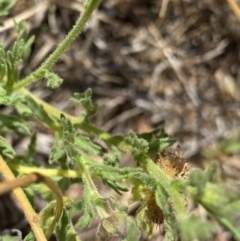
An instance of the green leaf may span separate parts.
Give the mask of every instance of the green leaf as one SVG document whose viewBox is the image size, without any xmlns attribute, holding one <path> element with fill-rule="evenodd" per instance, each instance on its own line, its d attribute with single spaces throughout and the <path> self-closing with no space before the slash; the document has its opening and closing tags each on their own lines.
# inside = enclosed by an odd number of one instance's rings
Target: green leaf
<svg viewBox="0 0 240 241">
<path fill-rule="evenodd" d="M 169 215 L 171 216 L 173 212 L 172 207 L 169 201 L 169 197 L 167 193 L 163 188 L 161 185 L 158 185 L 156 189 L 155 196 L 157 205 L 158 205 L 163 212 L 165 216 Z"/>
<path fill-rule="evenodd" d="M 82 149 L 89 152 L 90 153 L 97 155 L 101 155 L 103 152 L 103 150 L 101 146 L 95 143 L 88 137 L 83 135 L 77 134 L 75 137 L 75 141 L 76 145 L 77 145 Z"/>
<path fill-rule="evenodd" d="M 72 222 L 71 218 L 67 209 L 65 208 L 64 208 L 61 219 L 60 220 L 58 225 L 57 225 L 55 233 L 56 233 L 56 237 L 58 241 L 80 241 L 80 240 L 77 233 L 74 228 Z"/>
<path fill-rule="evenodd" d="M 14 158 L 15 154 L 15 152 L 11 145 L 4 137 L 0 136 L 0 151 L 1 155 L 10 159 Z"/>
<path fill-rule="evenodd" d="M 92 91 L 89 87 L 84 93 L 74 93 L 74 97 L 70 98 L 70 100 L 76 103 L 80 104 L 86 109 L 86 113 L 83 114 L 87 121 L 88 119 L 88 118 L 94 115 L 97 111 L 97 104 L 92 104 Z"/>
<path fill-rule="evenodd" d="M 55 213 L 56 204 L 56 200 L 53 200 L 44 207 L 39 214 L 40 223 L 42 228 L 45 232 L 49 226 L 50 226 L 53 221 Z"/>
<path fill-rule="evenodd" d="M 202 241 L 211 240 L 213 229 L 213 225 L 211 225 L 211 223 L 198 217 L 194 215 L 190 215 L 192 216 L 187 216 L 178 220 L 177 219 L 178 225 L 178 227 L 180 232 L 181 240 L 188 241 L 197 240 Z"/>
<path fill-rule="evenodd" d="M 23 51 L 22 56 L 22 57 L 24 60 L 28 58 L 31 52 L 31 47 L 35 40 L 35 36 L 32 36 L 25 42 Z"/>
<path fill-rule="evenodd" d="M 141 232 L 136 222 L 133 218 L 129 217 L 127 217 L 127 228 L 128 226 L 127 237 L 122 241 L 134 241 L 134 240 L 138 241 L 140 236 Z"/>
<path fill-rule="evenodd" d="M 57 124 L 56 123 L 48 114 L 44 109 L 42 105 L 38 104 L 34 99 L 29 96 L 26 96 L 25 99 L 27 106 L 32 110 L 33 114 L 35 114 L 43 123 L 47 125 L 53 129 L 55 129 L 57 128 Z"/>
<path fill-rule="evenodd" d="M 66 118 L 62 113 L 61 116 L 61 123 L 63 127 L 63 138 L 65 142 L 74 143 L 75 139 L 75 134 L 76 136 L 75 130 L 70 120 Z"/>
<path fill-rule="evenodd" d="M 128 135 L 126 139 L 125 139 L 127 143 L 129 143 L 132 147 L 132 155 L 134 156 L 135 160 L 142 160 L 147 155 L 149 148 L 148 142 L 144 139 L 143 138 L 139 138 L 135 133 L 131 131 Z"/>
<path fill-rule="evenodd" d="M 7 69 L 5 57 L 5 50 L 3 45 L 1 43 L 0 46 L 0 81 L 3 79 L 7 71 Z"/>
<path fill-rule="evenodd" d="M 23 99 L 22 95 L 21 95 L 18 93 L 7 94 L 6 90 L 4 90 L 1 86 L 0 88 L 0 104 L 2 104 L 8 106 L 14 105 L 19 102 Z"/>
<path fill-rule="evenodd" d="M 84 187 L 83 195 L 81 199 L 76 202 L 75 203 L 73 209 L 74 213 L 75 212 L 83 211 L 83 215 L 81 217 L 78 221 L 76 225 L 79 229 L 87 228 L 95 218 L 96 214 L 95 215 L 95 210 L 92 203 L 90 191 L 85 188 Z"/>
<path fill-rule="evenodd" d="M 218 164 L 213 162 L 205 171 L 205 174 L 206 178 L 209 182 L 216 183 L 220 181 L 220 173 L 219 169 Z"/>
<path fill-rule="evenodd" d="M 119 150 L 115 147 L 110 148 L 112 149 L 112 155 L 110 156 L 105 156 L 103 157 L 104 163 L 104 164 L 108 166 L 117 167 L 119 164 L 119 159 L 121 158 L 121 154 Z"/>
<path fill-rule="evenodd" d="M 12 52 L 9 51 L 8 53 L 8 57 L 11 61 L 14 67 L 14 68 L 18 68 L 17 67 L 22 61 L 22 54 L 24 46 L 24 39 L 20 38 L 22 39 L 17 39 L 17 41 L 15 41 Z"/>
<path fill-rule="evenodd" d="M 35 241 L 36 239 L 34 234 L 32 233 L 34 232 L 30 232 L 24 239 L 24 241 Z"/>
<path fill-rule="evenodd" d="M 4 236 L 0 236 L 0 241 L 22 241 L 21 237 L 12 236 L 8 235 L 2 235 Z"/>
<path fill-rule="evenodd" d="M 139 137 L 144 139 L 149 142 L 149 149 L 148 154 L 150 155 L 154 155 L 161 152 L 168 147 L 173 145 L 176 141 L 176 139 L 169 135 L 163 130 L 165 129 L 158 129 L 148 133 L 144 133 L 140 135 L 139 136 Z"/>
<path fill-rule="evenodd" d="M 126 186 L 121 185 L 115 181 L 109 180 L 108 178 L 102 177 L 103 184 L 108 185 L 110 187 L 120 195 L 121 195 L 121 191 L 127 192 L 128 191 L 129 191 L 127 187 L 126 189 Z"/>
<path fill-rule="evenodd" d="M 30 159 L 34 154 L 36 150 L 36 143 L 37 139 L 36 137 L 36 133 L 34 133 L 31 137 L 30 143 L 29 143 L 28 147 L 28 151 L 25 157 L 26 159 Z"/>
<path fill-rule="evenodd" d="M 13 133 L 15 133 L 26 136 L 30 136 L 31 135 L 30 128 L 29 130 L 30 125 L 23 119 L 21 117 L 17 117 L 8 115 L 0 114 L 0 128 L 2 132 Z"/>
<path fill-rule="evenodd" d="M 133 218 L 127 216 L 124 212 L 118 212 L 113 214 L 106 218 L 102 219 L 97 234 L 101 241 L 114 241 L 118 240 L 125 241 L 136 241 L 138 240 L 140 235 L 140 231 L 136 223 Z"/>
<path fill-rule="evenodd" d="M 7 79 L 5 87 L 8 92 L 12 90 L 13 85 L 18 81 L 18 66 L 22 61 L 23 59 L 29 55 L 30 51 L 31 44 L 33 43 L 34 39 L 32 36 L 28 41 L 26 36 L 27 34 L 27 30 L 26 25 L 22 20 L 20 23 L 16 24 L 16 29 L 18 33 L 18 36 L 14 43 L 12 51 L 8 51 L 7 54 L 5 53 L 1 53 L 0 55 L 5 55 L 7 56 L 4 66 L 3 63 L 0 68 L 4 69 L 5 67 L 6 79 Z M 4 52 L 2 47 L 0 52 Z"/>
<path fill-rule="evenodd" d="M 229 155 L 240 153 L 240 142 L 239 133 L 237 132 L 235 133 L 234 133 L 225 138 L 219 143 L 218 148 L 220 151 L 226 154 L 230 154 Z"/>
<path fill-rule="evenodd" d="M 57 88 L 62 84 L 63 80 L 62 78 L 61 78 L 56 74 L 48 70 L 44 70 L 44 78 L 48 80 L 47 82 L 47 86 L 53 89 L 56 89 Z"/>
<path fill-rule="evenodd" d="M 233 234 L 236 240 L 240 240 L 240 232 L 239 228 L 240 224 L 240 191 L 238 187 L 218 182 L 220 183 L 214 184 L 208 183 L 205 188 L 203 192 L 198 196 L 196 201 L 203 205 L 219 222 L 219 223 Z"/>
<path fill-rule="evenodd" d="M 0 17 L 3 16 L 7 15 L 8 14 L 10 9 L 14 6 L 15 2 L 15 0 L 0 0 Z"/>
<path fill-rule="evenodd" d="M 142 229 L 149 235 L 147 236 L 151 236 L 153 231 L 153 222 L 152 222 L 147 218 L 146 209 L 143 208 L 138 212 L 137 217 L 137 222 Z"/>
<path fill-rule="evenodd" d="M 32 35 L 28 40 L 27 37 L 27 27 L 25 22 L 24 21 L 20 21 L 16 26 L 16 29 L 18 33 L 17 41 L 23 40 L 24 42 L 24 44 L 21 53 L 21 59 L 26 59 L 29 55 L 31 51 L 31 46 L 35 39 L 34 35 L 33 37 Z"/>
<path fill-rule="evenodd" d="M 15 104 L 15 107 L 19 115 L 24 117 L 28 117 L 32 116 L 32 112 L 33 113 L 31 109 L 25 104 L 21 102 L 19 102 Z"/>
<path fill-rule="evenodd" d="M 76 132 L 70 120 L 68 119 L 62 114 L 61 117 L 61 122 L 63 129 L 63 143 L 66 151 L 68 155 L 72 162 L 76 162 L 77 159 L 80 154 L 80 153 L 77 148 L 76 148 L 74 144 L 75 140 Z"/>
<path fill-rule="evenodd" d="M 63 147 L 63 145 L 59 140 L 55 140 L 55 141 L 51 149 L 50 155 L 49 158 L 49 163 L 51 164 L 58 161 L 62 163 L 62 162 L 66 164 L 66 153 Z"/>
</svg>

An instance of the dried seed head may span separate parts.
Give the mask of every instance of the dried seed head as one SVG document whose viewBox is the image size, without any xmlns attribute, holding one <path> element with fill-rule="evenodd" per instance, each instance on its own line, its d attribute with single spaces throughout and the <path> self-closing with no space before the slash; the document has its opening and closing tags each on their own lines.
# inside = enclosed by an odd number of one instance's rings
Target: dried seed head
<svg viewBox="0 0 240 241">
<path fill-rule="evenodd" d="M 154 161 L 159 168 L 167 175 L 172 178 L 178 177 L 181 178 L 185 179 L 187 176 L 189 172 L 190 167 L 188 163 L 186 163 L 186 161 L 182 156 L 178 149 L 174 151 L 174 152 L 170 150 L 165 150 L 159 154 L 154 158 Z"/>
<path fill-rule="evenodd" d="M 146 206 L 146 212 L 145 210 L 148 219 L 153 223 L 157 224 L 158 225 L 162 224 L 164 219 L 164 215 L 163 212 L 157 204 L 155 199 L 155 195 L 152 191 L 148 198 L 148 200 Z"/>
</svg>

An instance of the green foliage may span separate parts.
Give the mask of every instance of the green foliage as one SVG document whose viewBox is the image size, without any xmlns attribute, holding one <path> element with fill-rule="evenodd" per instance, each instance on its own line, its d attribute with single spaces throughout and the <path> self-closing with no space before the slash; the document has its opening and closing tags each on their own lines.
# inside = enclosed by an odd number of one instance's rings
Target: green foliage
<svg viewBox="0 0 240 241">
<path fill-rule="evenodd" d="M 14 236 L 16 237 L 8 235 L 4 235 L 4 236 L 2 239 L 0 236 L 0 241 L 22 241 L 18 239 L 20 238 L 18 237 Z"/>
<path fill-rule="evenodd" d="M 66 167 L 66 158 L 67 158 L 65 150 L 64 150 L 62 142 L 57 139 L 56 139 L 51 149 L 51 150 L 49 158 L 49 163 L 51 164 L 55 162 L 57 162 L 61 163 L 63 168 Z"/>
<path fill-rule="evenodd" d="M 6 90 L 1 87 L 0 88 L 0 103 L 4 105 L 9 106 L 17 104 L 18 102 L 22 100 L 22 96 L 21 95 L 17 93 L 13 93 L 9 95 Z"/>
<path fill-rule="evenodd" d="M 74 128 L 71 122 L 63 115 L 61 115 L 61 122 L 63 129 L 63 144 L 67 154 L 70 159 L 72 164 L 76 161 L 80 153 L 79 152 L 75 147 L 75 145 L 74 145 L 76 133 Z"/>
<path fill-rule="evenodd" d="M 34 40 L 34 37 L 32 37 L 27 40 L 27 33 L 26 24 L 22 21 L 16 25 L 16 29 L 18 33 L 18 36 L 11 50 L 6 51 L 3 45 L 0 45 L 0 59 L 1 57 L 0 66 L 1 73 L 0 76 L 0 82 L 6 75 L 6 81 L 5 88 L 8 93 L 12 90 L 13 86 L 18 80 L 18 67 L 21 62 L 29 56 L 31 46 Z"/>
<path fill-rule="evenodd" d="M 0 0 L 0 17 L 3 16 L 7 15 L 10 9 L 14 6 L 15 2 L 15 0 Z"/>
<path fill-rule="evenodd" d="M 129 132 L 127 139 L 126 137 L 126 142 L 130 145 L 132 146 L 132 154 L 135 160 L 140 160 L 147 156 L 148 150 L 149 150 L 149 146 L 148 142 L 144 139 L 143 138 L 139 138 L 134 132 Z"/>
<path fill-rule="evenodd" d="M 11 145 L 4 137 L 0 136 L 0 152 L 3 156 L 11 159 L 14 158 L 15 154 L 15 152 Z"/>
<path fill-rule="evenodd" d="M 102 241 L 109 240 L 107 241 L 121 240 L 125 241 L 138 240 L 138 239 L 140 235 L 140 231 L 136 224 L 132 218 L 127 216 L 126 214 L 119 212 L 120 213 L 115 213 L 106 218 L 102 219 L 100 226 L 97 233 L 101 241 Z"/>
<path fill-rule="evenodd" d="M 80 104 L 87 110 L 82 115 L 85 121 L 89 121 L 87 120 L 94 115 L 97 111 L 97 104 L 93 104 L 92 101 L 91 96 L 92 98 L 92 91 L 91 89 L 87 89 L 84 93 L 75 93 L 73 98 L 69 99 L 76 103 Z"/>
<path fill-rule="evenodd" d="M 153 234 L 153 224 L 164 224 L 166 231 L 166 240 L 210 240 L 216 229 L 215 223 L 211 220 L 215 220 L 237 240 L 240 240 L 239 224 L 240 216 L 240 192 L 237 187 L 228 184 L 221 180 L 216 163 L 204 171 L 198 169 L 194 171 L 185 179 L 171 178 L 156 163 L 155 157 L 174 144 L 176 140 L 170 136 L 162 129 L 139 135 L 130 131 L 127 137 L 119 136 L 113 136 L 91 124 L 91 118 L 97 111 L 97 105 L 92 102 L 92 92 L 89 88 L 83 93 L 75 93 L 70 100 L 81 105 L 85 108 L 80 117 L 74 117 L 59 111 L 21 88 L 40 78 L 47 78 L 47 85 L 51 88 L 58 88 L 63 81 L 57 74 L 51 71 L 52 66 L 81 30 L 84 24 L 100 1 L 96 0 L 87 0 L 85 4 L 85 11 L 64 42 L 39 68 L 24 79 L 19 81 L 19 75 L 18 68 L 20 63 L 29 56 L 34 37 L 27 38 L 26 25 L 22 22 L 16 25 L 18 36 L 11 50 L 6 50 L 4 45 L 0 45 L 0 104 L 14 109 L 14 115 L 0 113 L 0 152 L 14 172 L 20 175 L 38 171 L 54 179 L 63 192 L 73 183 L 77 183 L 83 187 L 82 195 L 74 201 L 64 197 L 63 211 L 60 220 L 53 231 L 58 241 L 79 241 L 78 231 L 89 227 L 96 218 L 100 219 L 99 228 L 97 234 L 100 240 L 112 240 L 134 241 L 139 239 L 141 229 L 145 230 L 149 237 Z M 54 140 L 49 156 L 49 166 L 43 168 L 33 158 L 36 151 L 38 132 L 30 122 L 34 122 L 33 115 L 54 134 Z M 54 219 L 56 204 L 53 194 L 42 183 L 29 186 L 24 189 L 32 206 L 36 188 L 49 203 L 40 213 L 41 228 L 46 232 Z M 141 206 L 134 218 L 127 214 L 128 207 L 120 203 L 114 198 L 100 194 L 95 184 L 96 178 L 120 195 L 124 192 L 131 191 L 130 203 L 141 201 Z M 29 139 L 28 150 L 21 156 L 16 154 L 8 136 L 20 138 L 25 137 Z M 124 152 L 137 161 L 137 167 L 127 167 L 121 165 L 121 157 Z M 235 153 L 239 151 L 239 145 L 231 143 L 230 148 L 226 142 L 222 142 L 219 148 L 225 153 Z M 6 14 L 13 4 L 13 1 L 0 0 L 0 15 Z M 191 208 L 200 205 L 206 210 L 208 215 L 206 219 L 193 214 Z M 72 224 L 72 217 L 77 214 L 81 215 L 76 224 Z M 35 240 L 35 234 L 29 233 L 24 240 Z M 96 155 L 101 162 L 95 160 Z M 4 235 L 4 240 L 10 238 Z M 185 205 L 186 201 L 192 205 Z"/>
<path fill-rule="evenodd" d="M 112 155 L 110 156 L 105 156 L 103 157 L 104 163 L 104 164 L 108 166 L 117 167 L 119 164 L 119 159 L 121 158 L 121 154 L 119 150 L 113 146 L 112 149 Z"/>
<path fill-rule="evenodd" d="M 211 240 L 213 227 L 210 223 L 194 215 L 191 215 L 185 219 L 184 218 L 179 220 L 178 219 L 179 230 L 180 228 L 181 236 L 182 240 L 187 241 L 191 241 L 195 239 L 199 240 L 200 241 Z"/>
<path fill-rule="evenodd" d="M 61 78 L 56 74 L 48 70 L 45 70 L 44 73 L 44 79 L 45 77 L 48 81 L 47 82 L 47 86 L 53 89 L 55 89 L 59 87 L 63 81 L 63 79 Z"/>
<path fill-rule="evenodd" d="M 63 211 L 63 213 L 60 221 L 56 228 L 56 237 L 58 241 L 80 241 L 80 239 L 78 236 L 76 231 L 73 226 L 71 218 L 67 209 L 65 208 Z"/>
<path fill-rule="evenodd" d="M 149 147 L 148 154 L 150 155 L 154 155 L 161 152 L 168 147 L 172 146 L 176 141 L 176 139 L 171 136 L 170 136 L 162 129 L 157 129 L 151 132 L 147 133 L 145 133 L 138 136 L 144 139 L 149 142 Z"/>
<path fill-rule="evenodd" d="M 45 110 L 42 105 L 37 103 L 32 97 L 28 96 L 26 96 L 24 100 L 25 101 L 27 106 L 31 109 L 33 114 L 37 116 L 44 124 L 52 128 L 53 129 L 57 129 L 57 127 L 56 123 Z"/>
<path fill-rule="evenodd" d="M 31 135 L 30 128 L 29 130 L 30 125 L 23 119 L 25 118 L 21 118 L 14 116 L 0 114 L 0 128 L 2 133 L 14 133 L 20 135 L 29 136 Z"/>
<path fill-rule="evenodd" d="M 82 216 L 78 221 L 76 225 L 79 229 L 85 228 L 89 226 L 96 216 L 96 214 L 94 208 L 94 204 L 91 199 L 91 191 L 86 188 L 85 188 L 81 199 L 74 204 L 74 208 L 76 212 L 79 211 L 83 211 L 83 215 Z"/>
<path fill-rule="evenodd" d="M 222 140 L 220 142 L 218 146 L 219 151 L 226 154 L 235 154 L 240 153 L 240 140 L 239 133 L 232 133 L 234 134 L 230 135 Z"/>
<path fill-rule="evenodd" d="M 96 143 L 94 142 L 88 137 L 84 135 L 76 134 L 74 140 L 77 146 L 78 145 L 82 149 L 86 151 L 95 155 L 102 155 L 104 151 L 102 147 Z"/>
</svg>

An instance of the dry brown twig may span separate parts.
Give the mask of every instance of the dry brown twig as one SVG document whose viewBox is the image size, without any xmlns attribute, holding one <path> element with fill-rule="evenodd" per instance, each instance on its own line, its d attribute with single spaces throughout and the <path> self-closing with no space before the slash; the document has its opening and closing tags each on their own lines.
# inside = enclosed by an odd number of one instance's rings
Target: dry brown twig
<svg viewBox="0 0 240 241">
<path fill-rule="evenodd" d="M 40 241 L 47 241 L 47 240 L 43 231 L 40 225 L 40 221 L 37 213 L 35 212 L 25 194 L 22 189 L 23 188 L 15 188 L 14 190 L 13 188 L 13 193 L 15 196 L 18 202 L 21 206 L 28 221 L 34 233 L 37 240 Z M 16 180 L 16 179 L 12 172 L 6 163 L 4 159 L 0 156 L 0 169 L 5 181 L 11 181 Z"/>
<path fill-rule="evenodd" d="M 236 2 L 235 0 L 227 0 L 228 3 L 232 9 L 235 14 L 238 18 L 240 21 L 240 8 Z"/>
<path fill-rule="evenodd" d="M 13 190 L 14 195 L 15 195 L 18 202 L 21 206 L 28 221 L 37 240 L 38 241 L 44 241 L 50 238 L 53 232 L 55 225 L 59 220 L 62 214 L 63 206 L 63 199 L 61 191 L 57 185 L 49 178 L 41 174 L 37 173 L 31 173 L 25 176 L 16 179 L 4 159 L 0 155 L 0 170 L 3 175 L 5 182 L 0 183 L 0 195 Z M 41 227 L 41 222 L 39 218 L 38 214 L 36 214 L 23 191 L 20 187 L 34 183 L 39 183 L 37 182 L 42 182 L 55 194 L 56 200 L 56 207 L 55 216 L 53 221 L 46 231 L 45 235 Z"/>
</svg>

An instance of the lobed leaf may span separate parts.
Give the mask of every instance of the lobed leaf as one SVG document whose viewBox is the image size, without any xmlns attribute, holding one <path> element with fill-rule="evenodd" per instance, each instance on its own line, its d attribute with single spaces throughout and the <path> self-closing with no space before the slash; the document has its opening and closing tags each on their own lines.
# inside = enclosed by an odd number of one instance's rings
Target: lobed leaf
<svg viewBox="0 0 240 241">
<path fill-rule="evenodd" d="M 105 156 L 103 157 L 104 163 L 105 165 L 114 167 L 118 167 L 119 163 L 119 159 L 121 158 L 121 154 L 119 150 L 115 147 L 110 148 L 112 149 L 112 155 L 110 156 Z"/>
<path fill-rule="evenodd" d="M 61 78 L 56 74 L 48 70 L 45 70 L 44 73 L 44 78 L 47 79 L 47 86 L 53 89 L 56 89 L 57 88 L 62 84 L 63 80 L 62 78 Z"/>
<path fill-rule="evenodd" d="M 92 103 L 92 91 L 89 87 L 84 93 L 74 93 L 74 97 L 70 98 L 70 100 L 74 102 L 82 105 L 86 110 L 85 117 L 87 121 L 88 119 L 88 118 L 92 116 L 96 113 L 98 108 L 97 105 Z"/>
<path fill-rule="evenodd" d="M 0 17 L 3 16 L 7 15 L 10 9 L 14 6 L 15 2 L 15 0 L 0 0 Z"/>
<path fill-rule="evenodd" d="M 42 105 L 37 103 L 34 99 L 29 96 L 26 96 L 25 99 L 25 101 L 27 105 L 32 111 L 32 113 L 38 117 L 43 123 L 47 125 L 53 129 L 56 129 L 56 124 L 55 122 L 49 115 L 45 110 Z"/>
<path fill-rule="evenodd" d="M 79 238 L 77 233 L 73 226 L 72 221 L 70 215 L 70 214 L 66 208 L 64 208 L 62 215 L 62 216 L 59 223 L 56 228 L 55 234 L 58 241 L 80 241 L 80 238 Z"/>
<path fill-rule="evenodd" d="M 1 87 L 0 88 L 0 104 L 2 104 L 8 106 L 14 105 L 21 101 L 23 98 L 23 96 L 18 93 L 7 94 L 6 90 Z"/>
<path fill-rule="evenodd" d="M 52 164 L 57 161 L 61 163 L 66 167 L 66 153 L 63 147 L 63 145 L 61 141 L 57 140 L 56 139 L 52 147 L 51 148 L 50 154 L 49 157 L 49 163 Z"/>
<path fill-rule="evenodd" d="M 80 148 L 90 153 L 97 155 L 101 155 L 103 152 L 103 148 L 99 145 L 98 144 L 93 142 L 89 137 L 83 135 L 77 134 L 76 136 L 75 134 L 75 139 L 74 141 L 79 147 Z"/>
<path fill-rule="evenodd" d="M 2 132 L 13 133 L 15 133 L 26 136 L 30 136 L 31 134 L 30 127 L 29 123 L 28 123 L 22 118 L 17 117 L 8 115 L 0 114 L 0 128 Z"/>
<path fill-rule="evenodd" d="M 0 136 L 0 151 L 1 155 L 2 155 L 10 159 L 14 158 L 15 154 L 15 152 L 11 145 L 4 137 Z"/>
<path fill-rule="evenodd" d="M 109 217 L 102 219 L 98 230 L 97 234 L 101 241 L 136 241 L 138 240 L 140 235 L 140 231 L 136 223 L 133 218 L 127 216 L 125 213 L 121 212 L 116 212 L 118 213 L 111 214 Z"/>
<path fill-rule="evenodd" d="M 138 137 L 134 132 L 130 131 L 126 139 L 124 140 L 132 146 L 132 154 L 136 160 L 142 160 L 145 156 L 146 158 L 149 149 L 149 145 L 147 141 L 145 139 L 141 138 Z"/>
<path fill-rule="evenodd" d="M 74 211 L 83 211 L 83 215 L 81 217 L 78 221 L 76 225 L 77 228 L 81 229 L 89 227 L 89 226 L 94 219 L 96 215 L 95 212 L 94 204 L 92 203 L 90 191 L 85 188 L 84 187 L 83 195 L 81 199 L 74 204 Z"/>
</svg>

